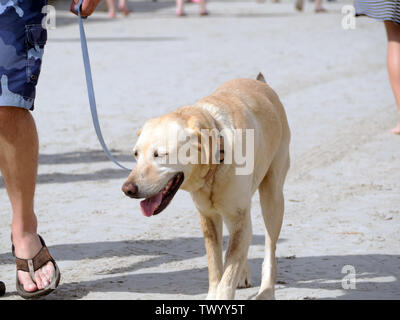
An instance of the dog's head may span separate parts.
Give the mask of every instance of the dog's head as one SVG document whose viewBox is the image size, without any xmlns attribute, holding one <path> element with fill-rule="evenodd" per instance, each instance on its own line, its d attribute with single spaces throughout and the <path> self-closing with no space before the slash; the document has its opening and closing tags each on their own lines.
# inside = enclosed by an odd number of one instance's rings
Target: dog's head
<svg viewBox="0 0 400 320">
<path fill-rule="evenodd" d="M 158 214 L 166 208 L 180 187 L 190 192 L 201 182 L 201 178 L 209 166 L 201 161 L 202 152 L 199 117 L 185 117 L 179 114 L 174 113 L 159 118 L 148 120 L 138 133 L 139 137 L 133 151 L 137 164 L 122 187 L 122 191 L 131 198 L 144 199 L 140 204 L 142 213 L 149 217 Z"/>
</svg>

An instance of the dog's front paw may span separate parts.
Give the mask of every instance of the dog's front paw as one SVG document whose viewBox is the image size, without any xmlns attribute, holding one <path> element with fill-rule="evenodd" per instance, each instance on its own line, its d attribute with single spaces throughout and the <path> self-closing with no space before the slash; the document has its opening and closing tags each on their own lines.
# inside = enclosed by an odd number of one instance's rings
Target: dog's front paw
<svg viewBox="0 0 400 320">
<path fill-rule="evenodd" d="M 239 282 L 237 288 L 240 289 L 248 288 L 252 287 L 251 282 L 251 278 L 246 276 L 242 278 Z"/>
<path fill-rule="evenodd" d="M 209 292 L 206 298 L 206 300 L 216 300 L 216 291 L 212 292 Z"/>
<path fill-rule="evenodd" d="M 252 286 L 251 283 L 251 274 L 250 267 L 247 265 L 242 272 L 239 282 L 237 287 L 238 289 L 249 288 Z"/>
<path fill-rule="evenodd" d="M 258 300 L 275 300 L 274 290 L 271 288 L 261 291 L 257 295 L 255 299 Z"/>
</svg>

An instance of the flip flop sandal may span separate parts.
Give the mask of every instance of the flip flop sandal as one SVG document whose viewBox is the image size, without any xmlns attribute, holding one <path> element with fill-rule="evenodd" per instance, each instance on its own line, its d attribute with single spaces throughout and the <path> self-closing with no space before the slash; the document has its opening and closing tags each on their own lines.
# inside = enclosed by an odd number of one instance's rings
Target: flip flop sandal
<svg viewBox="0 0 400 320">
<path fill-rule="evenodd" d="M 13 244 L 12 247 L 12 253 L 14 257 L 17 268 L 16 281 L 16 288 L 18 293 L 22 298 L 26 299 L 30 299 L 40 297 L 47 295 L 56 289 L 60 281 L 61 276 L 60 271 L 55 261 L 50 254 L 46 246 L 44 241 L 40 235 L 38 235 L 42 245 L 42 247 L 38 253 L 31 259 L 22 259 L 15 256 L 15 249 Z M 55 270 L 54 276 L 51 282 L 46 288 L 32 292 L 28 292 L 24 290 L 23 286 L 20 282 L 18 278 L 18 270 L 24 271 L 29 273 L 33 282 L 36 284 L 35 280 L 35 271 L 39 269 L 47 263 L 50 262 L 49 261 L 53 263 Z"/>
<path fill-rule="evenodd" d="M 6 292 L 6 288 L 5 284 L 1 281 L 0 282 L 0 297 L 4 296 Z"/>
</svg>

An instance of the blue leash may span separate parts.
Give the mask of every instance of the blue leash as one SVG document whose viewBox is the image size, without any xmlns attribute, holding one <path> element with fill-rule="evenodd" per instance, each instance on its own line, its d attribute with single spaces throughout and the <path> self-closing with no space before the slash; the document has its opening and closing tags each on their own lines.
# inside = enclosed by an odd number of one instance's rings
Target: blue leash
<svg viewBox="0 0 400 320">
<path fill-rule="evenodd" d="M 109 159 L 121 168 L 127 170 L 132 170 L 127 168 L 121 164 L 113 157 L 111 153 L 107 147 L 103 138 L 98 118 L 94 91 L 92 78 L 89 57 L 86 38 L 82 20 L 88 17 L 81 17 L 81 7 L 83 0 L 80 0 L 78 4 L 75 7 L 75 11 L 78 13 L 79 21 L 80 36 L 82 52 L 83 60 L 85 71 L 86 81 L 89 100 L 92 118 L 97 137 L 104 151 Z"/>
</svg>

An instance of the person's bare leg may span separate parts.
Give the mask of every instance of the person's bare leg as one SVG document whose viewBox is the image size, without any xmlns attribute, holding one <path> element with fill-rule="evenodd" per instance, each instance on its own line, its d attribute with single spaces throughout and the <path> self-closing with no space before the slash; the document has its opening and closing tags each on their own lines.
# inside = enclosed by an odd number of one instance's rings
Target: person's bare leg
<svg viewBox="0 0 400 320">
<path fill-rule="evenodd" d="M 320 12 L 326 12 L 326 8 L 325 10 L 322 6 L 322 0 L 315 0 L 315 12 L 319 13 Z"/>
<path fill-rule="evenodd" d="M 179 16 L 185 16 L 184 9 L 184 0 L 176 0 L 176 15 Z"/>
<path fill-rule="evenodd" d="M 208 15 L 208 13 L 206 7 L 206 0 L 201 0 L 199 1 L 200 9 L 200 15 L 204 16 L 207 15 Z"/>
<path fill-rule="evenodd" d="M 128 8 L 127 4 L 127 0 L 119 0 L 119 8 L 121 12 L 122 12 L 124 16 L 128 16 L 129 15 L 131 11 Z"/>
<path fill-rule="evenodd" d="M 114 18 L 116 17 L 115 8 L 115 0 L 106 0 L 107 5 L 108 9 L 108 17 L 110 18 Z"/>
<path fill-rule="evenodd" d="M 397 106 L 398 113 L 398 117 L 397 126 L 392 129 L 390 133 L 396 134 L 400 134 L 400 25 L 390 21 L 384 21 L 387 33 L 388 42 L 387 57 L 387 65 L 390 83 L 394 94 Z"/>
<path fill-rule="evenodd" d="M 12 222 L 12 240 L 15 247 L 15 253 L 18 258 L 29 259 L 35 256 L 42 247 L 39 239 L 37 235 L 37 222 L 33 207 L 38 161 L 38 138 L 35 124 L 32 116 L 28 110 L 14 107 L 0 107 L 0 167 L 6 187 L 11 203 L 13 213 Z M 19 280 L 23 285 L 26 291 L 31 292 L 44 288 L 49 285 L 55 271 L 53 264 L 50 262 L 43 267 L 35 272 L 35 276 L 36 286 L 32 281 L 28 272 L 17 271 Z"/>
</svg>

